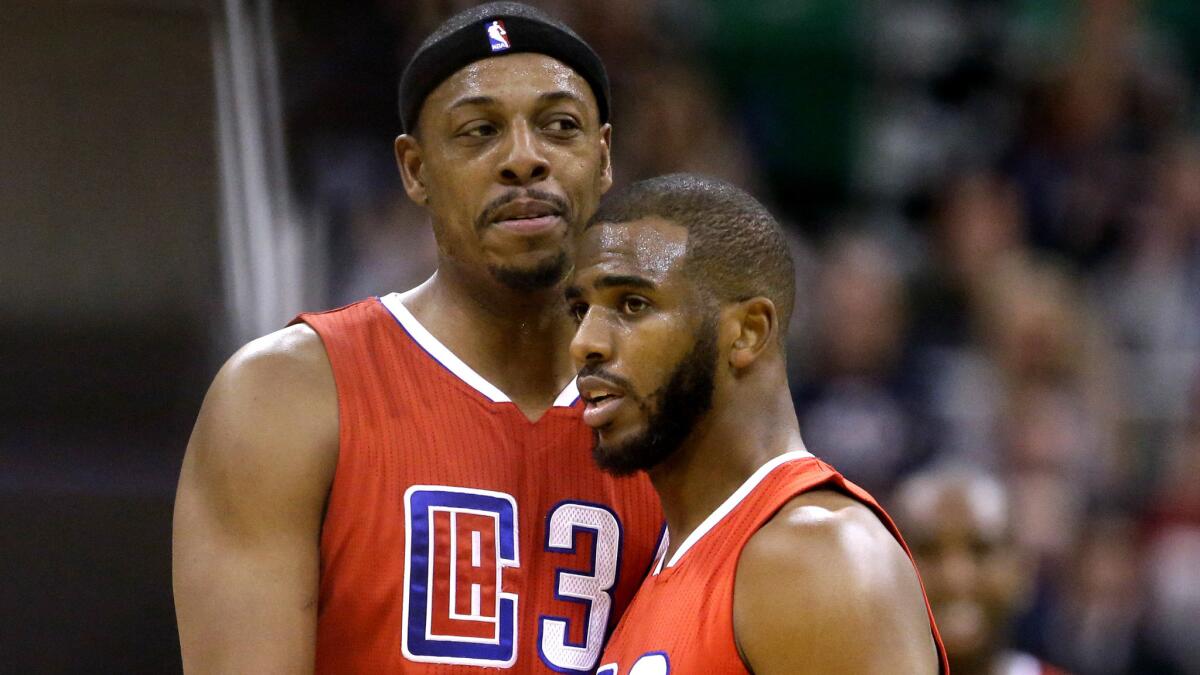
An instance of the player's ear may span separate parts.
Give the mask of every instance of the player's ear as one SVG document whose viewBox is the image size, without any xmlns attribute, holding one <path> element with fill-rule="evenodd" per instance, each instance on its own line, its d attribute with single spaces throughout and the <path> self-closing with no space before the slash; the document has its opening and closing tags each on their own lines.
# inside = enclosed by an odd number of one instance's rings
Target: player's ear
<svg viewBox="0 0 1200 675">
<path fill-rule="evenodd" d="M 733 338 L 729 355 L 729 364 L 736 369 L 746 368 L 761 356 L 763 352 L 775 345 L 778 338 L 778 315 L 774 304 L 770 299 L 759 296 L 738 303 L 732 306 L 731 318 Z"/>
<path fill-rule="evenodd" d="M 605 123 L 602 127 L 600 132 L 601 154 L 601 194 L 606 193 L 611 187 L 613 183 L 611 157 L 611 147 L 612 129 L 611 124 Z"/>
<path fill-rule="evenodd" d="M 417 204 L 424 205 L 428 202 L 428 196 L 422 175 L 423 157 L 419 141 L 414 135 L 404 134 L 397 137 L 394 143 L 395 156 L 405 189 L 409 197 Z"/>
</svg>

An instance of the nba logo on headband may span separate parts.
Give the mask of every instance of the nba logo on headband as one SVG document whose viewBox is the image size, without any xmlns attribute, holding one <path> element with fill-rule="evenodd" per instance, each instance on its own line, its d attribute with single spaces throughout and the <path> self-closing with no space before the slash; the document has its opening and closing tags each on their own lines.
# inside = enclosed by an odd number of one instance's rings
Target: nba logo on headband
<svg viewBox="0 0 1200 675">
<path fill-rule="evenodd" d="M 508 50 L 511 46 L 503 22 L 499 20 L 495 20 L 486 26 L 486 30 L 492 52 L 498 52 Z"/>
</svg>

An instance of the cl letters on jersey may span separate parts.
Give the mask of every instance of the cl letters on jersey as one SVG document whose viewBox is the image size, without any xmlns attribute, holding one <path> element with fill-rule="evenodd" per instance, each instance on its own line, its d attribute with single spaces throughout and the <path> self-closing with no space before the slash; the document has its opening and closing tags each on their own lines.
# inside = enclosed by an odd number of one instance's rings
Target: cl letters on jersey
<svg viewBox="0 0 1200 675">
<path fill-rule="evenodd" d="M 406 492 L 406 563 L 402 645 L 404 656 L 411 661 L 507 668 L 516 662 L 519 626 L 518 594 L 503 590 L 503 569 L 520 566 L 518 505 L 511 494 L 446 486 L 411 486 Z M 556 600 L 582 604 L 585 608 L 584 642 L 572 643 L 570 621 L 562 616 L 538 616 L 537 654 L 549 667 L 561 672 L 591 672 L 598 662 L 612 607 L 612 593 L 618 578 L 622 533 L 618 516 L 605 506 L 566 500 L 552 507 L 546 515 L 545 551 L 576 554 L 576 534 L 591 533 L 591 563 L 587 570 L 557 568 L 553 587 Z"/>
<path fill-rule="evenodd" d="M 512 497 L 501 493 L 455 488 L 412 486 L 406 493 L 406 577 L 402 644 L 405 657 L 414 661 L 502 667 L 512 666 L 516 658 L 517 596 L 501 591 L 502 568 L 519 566 L 516 504 Z"/>
</svg>

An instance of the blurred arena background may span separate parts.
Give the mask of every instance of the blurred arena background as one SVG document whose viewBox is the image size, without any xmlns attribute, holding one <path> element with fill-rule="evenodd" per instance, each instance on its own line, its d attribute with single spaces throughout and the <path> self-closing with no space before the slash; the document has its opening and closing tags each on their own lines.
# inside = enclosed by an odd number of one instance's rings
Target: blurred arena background
<svg viewBox="0 0 1200 675">
<path fill-rule="evenodd" d="M 681 169 L 729 179 L 764 199 L 790 228 L 801 283 L 789 362 L 802 429 L 809 447 L 890 505 L 892 489 L 916 472 L 963 466 L 997 476 L 1012 500 L 1013 535 L 1002 543 L 1026 562 L 1011 644 L 1080 674 L 1200 673 L 1200 5 L 1189 0 L 550 0 L 536 3 L 573 25 L 604 57 L 614 84 L 614 162 L 619 183 Z M 448 1 L 273 2 L 249 0 L 6 0 L 0 14 L 0 377 L 0 672 L 172 672 L 180 669 L 170 589 L 170 515 L 179 462 L 206 384 L 237 344 L 283 325 L 295 313 L 415 285 L 431 272 L 436 254 L 423 214 L 404 198 L 391 155 L 398 71 L 426 31 L 467 3 Z"/>
</svg>

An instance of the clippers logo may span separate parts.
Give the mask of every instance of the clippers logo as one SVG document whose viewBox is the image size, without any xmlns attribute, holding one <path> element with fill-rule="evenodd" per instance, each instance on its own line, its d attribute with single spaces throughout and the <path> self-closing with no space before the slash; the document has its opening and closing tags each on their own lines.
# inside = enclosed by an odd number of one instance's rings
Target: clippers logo
<svg viewBox="0 0 1200 675">
<path fill-rule="evenodd" d="M 500 667 L 510 667 L 516 660 L 517 594 L 501 592 L 503 567 L 519 567 L 516 507 L 515 499 L 504 493 L 439 486 L 413 486 L 406 491 L 406 581 L 404 602 L 403 653 L 412 661 Z"/>
<path fill-rule="evenodd" d="M 492 52 L 496 52 L 505 51 L 512 48 L 503 22 L 499 20 L 495 20 L 486 26 L 486 30 Z"/>
</svg>

